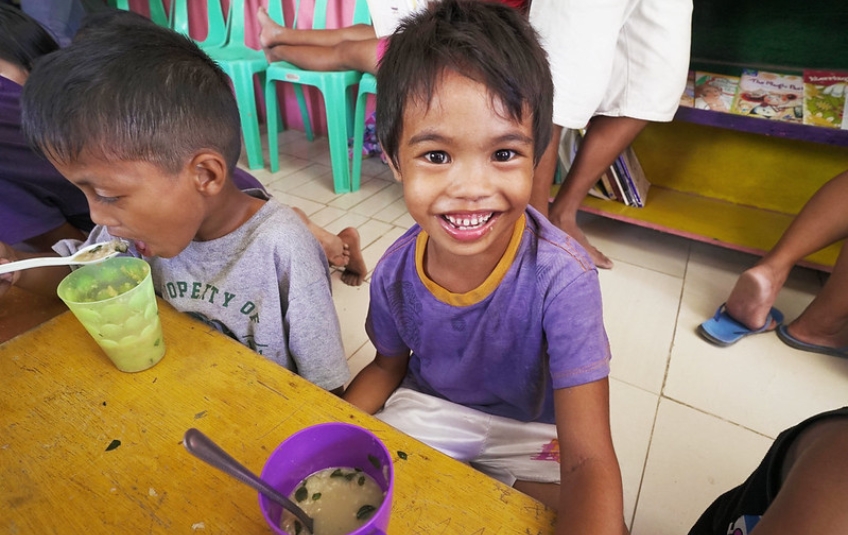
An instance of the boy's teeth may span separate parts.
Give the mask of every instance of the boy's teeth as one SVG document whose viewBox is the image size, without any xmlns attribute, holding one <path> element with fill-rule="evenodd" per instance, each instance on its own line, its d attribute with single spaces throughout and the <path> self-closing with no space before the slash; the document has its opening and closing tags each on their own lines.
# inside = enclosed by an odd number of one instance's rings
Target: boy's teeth
<svg viewBox="0 0 848 535">
<path fill-rule="evenodd" d="M 470 217 L 459 218 L 449 215 L 444 216 L 449 222 L 463 230 L 474 227 L 480 226 L 484 224 L 492 217 L 492 212 L 484 215 L 474 215 Z"/>
</svg>

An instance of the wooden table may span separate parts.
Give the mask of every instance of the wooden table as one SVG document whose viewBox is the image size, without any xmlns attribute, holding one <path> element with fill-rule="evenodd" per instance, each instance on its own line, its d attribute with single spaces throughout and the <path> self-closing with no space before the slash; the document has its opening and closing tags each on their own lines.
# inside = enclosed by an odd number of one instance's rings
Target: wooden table
<svg viewBox="0 0 848 535">
<path fill-rule="evenodd" d="M 186 428 L 199 428 L 257 474 L 271 451 L 288 436 L 306 426 L 327 421 L 349 421 L 374 431 L 394 455 L 396 478 L 390 534 L 552 534 L 555 513 L 534 500 L 414 440 L 159 301 L 168 352 L 161 362 L 149 370 L 130 375 L 117 370 L 70 313 L 64 313 L 0 346 L 0 532 L 25 534 L 166 533 L 271 533 L 260 513 L 256 492 L 190 455 L 180 443 Z M 121 446 L 106 450 L 117 439 Z"/>
</svg>

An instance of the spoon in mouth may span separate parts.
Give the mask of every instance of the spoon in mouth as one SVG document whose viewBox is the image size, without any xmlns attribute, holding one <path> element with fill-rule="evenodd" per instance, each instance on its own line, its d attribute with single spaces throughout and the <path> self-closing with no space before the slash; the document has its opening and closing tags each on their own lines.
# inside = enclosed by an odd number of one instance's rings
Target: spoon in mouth
<svg viewBox="0 0 848 535">
<path fill-rule="evenodd" d="M 0 274 L 26 269 L 51 266 L 78 265 L 90 264 L 99 262 L 117 255 L 128 250 L 127 244 L 120 240 L 113 240 L 109 242 L 92 244 L 79 250 L 73 255 L 65 257 L 52 257 L 54 256 L 32 258 L 8 263 L 4 264 L 0 264 Z"/>
<path fill-rule="evenodd" d="M 313 532 L 313 519 L 307 515 L 304 511 L 289 499 L 241 464 L 200 431 L 194 428 L 189 428 L 185 434 L 183 444 L 190 453 L 212 466 L 222 471 L 248 485 L 291 512 L 298 518 L 311 533 Z"/>
</svg>

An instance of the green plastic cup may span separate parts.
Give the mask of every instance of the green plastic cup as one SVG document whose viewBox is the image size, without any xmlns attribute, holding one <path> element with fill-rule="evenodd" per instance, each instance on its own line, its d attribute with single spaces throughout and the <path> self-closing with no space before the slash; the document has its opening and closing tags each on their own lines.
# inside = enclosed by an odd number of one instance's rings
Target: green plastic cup
<svg viewBox="0 0 848 535">
<path fill-rule="evenodd" d="M 125 372 L 137 372 L 150 368 L 160 361 L 166 352 L 151 275 L 150 266 L 143 260 L 131 257 L 114 257 L 95 264 L 86 265 L 70 273 L 58 286 L 57 293 L 118 369 Z"/>
</svg>

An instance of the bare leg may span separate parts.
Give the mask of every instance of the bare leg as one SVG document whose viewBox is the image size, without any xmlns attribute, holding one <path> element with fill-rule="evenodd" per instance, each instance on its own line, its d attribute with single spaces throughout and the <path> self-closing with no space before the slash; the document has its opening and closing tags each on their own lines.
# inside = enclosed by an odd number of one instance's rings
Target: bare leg
<svg viewBox="0 0 848 535">
<path fill-rule="evenodd" d="M 265 8 L 260 6 L 257 12 L 257 16 L 260 26 L 259 40 L 262 47 L 267 48 L 279 45 L 333 46 L 346 41 L 354 41 L 376 39 L 376 35 L 373 26 L 361 24 L 339 28 L 318 30 L 289 28 L 279 25 L 271 19 Z"/>
<path fill-rule="evenodd" d="M 530 204 L 544 216 L 548 218 L 551 188 L 555 177 L 558 155 L 558 149 L 563 129 L 561 126 L 554 124 L 550 143 L 541 157 L 537 166 L 534 172 L 533 187 L 531 193 Z"/>
<path fill-rule="evenodd" d="M 592 120 L 571 167 L 560 189 L 549 210 L 549 220 L 577 240 L 587 251 L 596 265 L 601 268 L 612 268 L 613 262 L 591 244 L 577 225 L 576 218 L 579 207 L 590 189 L 596 183 L 600 176 L 636 137 L 646 125 L 648 121 L 626 117 L 595 116 Z"/>
<path fill-rule="evenodd" d="M 848 510 L 845 506 L 848 501 L 848 458 L 845 454 L 848 449 L 848 418 L 830 418 L 815 424 L 803 432 L 790 449 L 784 462 L 784 474 L 782 487 L 754 530 L 759 535 L 768 535 L 792 533 L 813 533 L 817 535 L 840 535 L 848 532 Z"/>
<path fill-rule="evenodd" d="M 848 236 L 848 212 L 844 207 L 844 202 L 848 197 L 848 171 L 832 179 L 818 190 L 805 205 L 784 233 L 776 245 L 755 265 L 740 276 L 727 301 L 727 310 L 730 315 L 750 328 L 755 329 L 762 326 L 793 266 L 804 257 Z M 843 250 L 826 285 L 802 315 L 792 325 L 791 334 L 806 342 L 837 347 L 848 345 L 848 262 Z"/>
<path fill-rule="evenodd" d="M 287 61 L 303 69 L 314 71 L 330 72 L 334 71 L 353 70 L 375 74 L 377 69 L 377 46 L 379 41 L 375 38 L 368 40 L 347 41 L 329 46 L 299 45 L 279 45 L 264 49 L 268 62 L 281 61 Z"/>
<path fill-rule="evenodd" d="M 257 14 L 260 26 L 260 43 L 269 62 L 280 61 L 288 61 L 304 69 L 319 71 L 357 70 L 375 74 L 377 62 L 376 54 L 378 41 L 372 26 L 362 24 L 333 29 L 306 30 L 282 27 L 269 17 L 265 8 L 259 7 Z"/>
<path fill-rule="evenodd" d="M 361 251 L 358 231 L 354 227 L 349 227 L 341 231 L 338 235 L 334 235 L 322 228 L 314 224 L 302 210 L 296 207 L 291 207 L 298 215 L 321 245 L 330 265 L 334 267 L 345 268 L 342 274 L 342 282 L 352 286 L 360 286 L 367 271 Z"/>
</svg>

